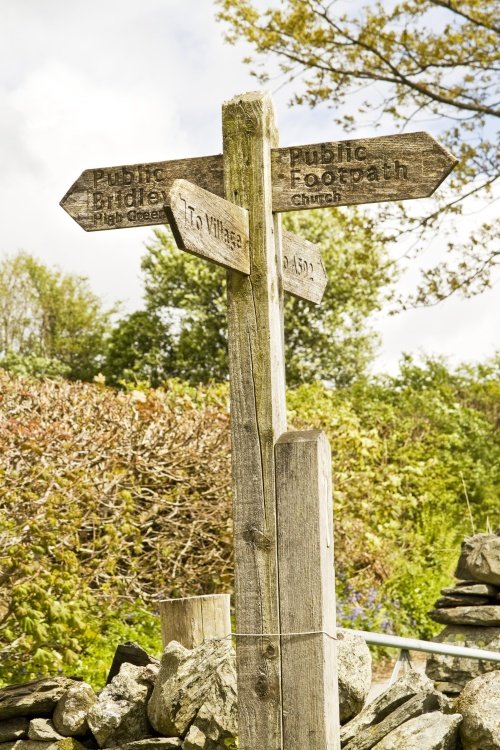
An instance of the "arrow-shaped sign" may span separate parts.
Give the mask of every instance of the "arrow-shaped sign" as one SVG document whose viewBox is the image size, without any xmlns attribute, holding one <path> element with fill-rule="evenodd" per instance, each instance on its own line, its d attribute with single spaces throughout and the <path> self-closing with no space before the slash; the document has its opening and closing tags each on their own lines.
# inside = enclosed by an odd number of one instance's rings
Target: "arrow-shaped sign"
<svg viewBox="0 0 500 750">
<path fill-rule="evenodd" d="M 200 257 L 210 260 L 226 268 L 237 270 L 246 274 L 250 274 L 249 245 L 249 223 L 247 210 L 213 194 L 183 179 L 175 180 L 169 192 L 166 214 L 178 247 Z M 285 291 L 317 304 L 321 301 L 327 282 L 327 277 L 319 250 L 315 245 L 284 229 L 282 235 L 283 259 L 283 284 Z"/>
<path fill-rule="evenodd" d="M 273 198 L 273 212 L 419 198 L 431 195 L 457 163 L 457 159 L 444 148 L 427 132 L 414 133 L 273 149 L 271 153 Z M 87 231 L 154 225 L 166 222 L 165 202 L 175 179 L 184 178 L 219 196 L 224 196 L 222 155 L 85 170 L 64 196 L 60 205 Z"/>
<path fill-rule="evenodd" d="M 283 275 L 283 284 L 285 291 L 317 304 L 321 302 L 327 283 L 327 276 L 319 248 L 314 244 L 284 229 L 282 233 Z"/>
<path fill-rule="evenodd" d="M 210 260 L 226 268 L 240 271 L 250 275 L 249 242 L 249 226 L 248 211 L 184 179 L 175 180 L 169 194 L 169 205 L 166 205 L 166 213 L 178 247 L 191 253 Z"/>
<path fill-rule="evenodd" d="M 413 133 L 276 149 L 272 151 L 272 170 L 273 212 L 279 212 L 327 206 L 362 204 L 374 202 L 395 201 L 427 197 L 433 193 L 457 163 L 457 159 L 426 132 Z"/>
</svg>

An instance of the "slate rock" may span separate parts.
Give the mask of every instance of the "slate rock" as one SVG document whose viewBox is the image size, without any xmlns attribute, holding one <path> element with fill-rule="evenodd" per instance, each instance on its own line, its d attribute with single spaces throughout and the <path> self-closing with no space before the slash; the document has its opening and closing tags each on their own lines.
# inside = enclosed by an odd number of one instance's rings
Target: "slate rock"
<svg viewBox="0 0 500 750">
<path fill-rule="evenodd" d="M 160 737 L 152 737 L 128 743 L 122 743 L 119 750 L 176 750 L 182 746 L 182 739 L 175 737 L 168 738 Z"/>
<path fill-rule="evenodd" d="M 141 646 L 134 642 L 127 641 L 123 644 L 119 644 L 116 649 L 110 669 L 107 677 L 106 684 L 110 683 L 114 677 L 118 674 L 123 663 L 129 663 L 134 665 L 143 667 L 152 664 L 159 667 L 159 660 L 149 655 Z"/>
<path fill-rule="evenodd" d="M 11 685 L 0 689 L 0 720 L 21 716 L 30 717 L 49 716 L 60 698 L 75 681 L 69 678 L 60 676 L 40 679 L 24 683 Z"/>
<path fill-rule="evenodd" d="M 47 718 L 34 718 L 29 722 L 28 737 L 30 740 L 34 740 L 46 742 L 51 742 L 61 740 L 63 738 L 56 730 L 52 721 Z"/>
<path fill-rule="evenodd" d="M 102 691 L 87 715 L 88 724 L 100 747 L 111 747 L 120 745 L 126 742 L 142 739 L 153 733 L 147 718 L 147 701 L 151 693 L 157 670 L 150 665 L 146 667 L 139 667 L 125 663 L 121 666 L 120 671 Z"/>
<path fill-rule="evenodd" d="M 439 609 L 444 608 L 479 606 L 494 604 L 494 601 L 488 597 L 484 596 L 454 594 L 454 595 L 449 594 L 436 600 L 434 607 Z"/>
<path fill-rule="evenodd" d="M 371 653 L 363 638 L 355 634 L 337 630 L 337 650 L 340 718 L 342 724 L 353 718 L 362 708 L 370 690 L 372 674 L 371 665 Z"/>
<path fill-rule="evenodd" d="M 467 538 L 462 542 L 461 553 L 455 574 L 458 579 L 472 580 L 500 586 L 500 536 L 496 534 L 480 533 Z"/>
<path fill-rule="evenodd" d="M 340 735 L 342 745 L 346 745 L 362 731 L 377 724 L 403 704 L 418 694 L 425 693 L 431 693 L 435 690 L 433 683 L 428 677 L 413 670 L 405 674 L 374 700 L 366 705 L 357 716 L 341 728 Z"/>
<path fill-rule="evenodd" d="M 418 693 L 403 703 L 390 713 L 375 724 L 360 731 L 346 746 L 346 750 L 369 750 L 373 747 L 391 732 L 407 721 L 426 713 L 448 710 L 449 705 L 447 700 L 443 694 L 433 691 Z"/>
<path fill-rule="evenodd" d="M 455 710 L 463 715 L 463 721 L 460 727 L 460 736 L 464 750 L 498 750 L 500 746 L 500 672 L 496 671 L 479 676 L 467 684 L 455 703 Z"/>
<path fill-rule="evenodd" d="M 372 750 L 455 750 L 458 734 L 458 729 L 463 717 L 459 714 L 444 715 L 437 711 L 418 716 L 406 722 L 391 732 L 382 740 L 374 746 Z"/>
<path fill-rule="evenodd" d="M 478 583 L 471 581 L 459 581 L 455 586 L 442 589 L 441 594 L 445 596 L 458 594 L 461 595 L 486 596 L 495 599 L 500 592 L 500 588 L 490 584 Z"/>
<path fill-rule="evenodd" d="M 437 654 L 431 654 L 427 656 L 426 669 L 427 676 L 434 681 L 437 689 L 447 693 L 459 693 L 468 682 L 481 674 L 500 669 L 500 663 L 484 660 Z M 471 627 L 459 626 L 448 626 L 437 636 L 432 639 L 433 642 L 469 647 L 500 652 L 500 628 Z"/>
<path fill-rule="evenodd" d="M 88 730 L 87 714 L 95 703 L 97 698 L 91 686 L 85 682 L 78 682 L 69 687 L 69 688 L 60 699 L 57 704 L 54 711 L 53 718 L 54 725 L 56 729 L 61 735 L 68 736 L 84 736 Z"/>
<path fill-rule="evenodd" d="M 206 737 L 200 729 L 193 724 L 190 728 L 182 745 L 182 750 L 205 750 L 206 741 Z"/>
<path fill-rule="evenodd" d="M 230 743 L 237 732 L 237 703 L 235 654 L 230 642 L 225 640 L 204 643 L 190 651 L 173 640 L 166 648 L 162 656 L 160 669 L 148 707 L 148 716 L 153 727 L 160 734 L 167 736 L 178 736 L 184 738 L 192 725 L 215 743 Z"/>
<path fill-rule="evenodd" d="M 85 750 L 81 744 L 72 738 L 64 738 L 57 741 L 49 742 L 29 740 L 19 740 L 14 742 L 0 743 L 0 750 Z"/>
<path fill-rule="evenodd" d="M 214 710 L 213 702 L 209 702 L 200 708 L 194 721 L 190 728 L 182 746 L 184 750 L 194 750 L 196 736 L 196 742 L 200 742 L 202 736 L 205 742 L 202 746 L 204 750 L 228 750 L 233 747 L 236 748 L 235 739 L 237 729 L 235 720 L 228 730 L 227 718 L 220 709 Z"/>
<path fill-rule="evenodd" d="M 444 682 L 436 681 L 434 684 L 436 690 L 443 693 L 451 698 L 454 696 L 458 696 L 462 690 L 464 686 L 458 683 L 448 682 Z"/>
<path fill-rule="evenodd" d="M 441 624 L 446 624 L 467 625 L 489 627 L 496 627 L 500 626 L 500 605 L 487 605 L 489 606 L 469 607 L 458 607 L 446 609 L 434 609 L 428 613 L 430 618 L 434 621 Z"/>
<path fill-rule="evenodd" d="M 29 723 L 28 719 L 24 717 L 18 717 L 16 718 L 9 719 L 0 722 L 0 743 L 2 743 L 19 739 L 27 738 L 27 735 Z"/>
</svg>

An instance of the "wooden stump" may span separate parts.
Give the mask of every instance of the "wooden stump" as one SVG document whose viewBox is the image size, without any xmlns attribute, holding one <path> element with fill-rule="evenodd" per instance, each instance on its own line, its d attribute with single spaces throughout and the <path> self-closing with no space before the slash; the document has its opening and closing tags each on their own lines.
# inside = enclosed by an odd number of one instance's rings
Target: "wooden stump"
<svg viewBox="0 0 500 750">
<path fill-rule="evenodd" d="M 230 594 L 220 594 L 159 601 L 163 648 L 174 639 L 186 648 L 191 649 L 197 647 L 210 638 L 224 638 L 231 634 L 230 603 Z"/>
</svg>

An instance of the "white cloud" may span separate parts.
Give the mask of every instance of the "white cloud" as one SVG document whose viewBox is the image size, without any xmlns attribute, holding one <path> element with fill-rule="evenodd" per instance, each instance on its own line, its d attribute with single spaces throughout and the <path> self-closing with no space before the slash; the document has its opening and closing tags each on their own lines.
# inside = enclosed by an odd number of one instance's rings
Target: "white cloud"
<svg viewBox="0 0 500 750">
<path fill-rule="evenodd" d="M 139 265 L 145 239 L 152 236 L 149 228 L 85 234 L 59 207 L 59 200 L 84 168 L 169 159 L 215 153 L 221 150 L 221 103 L 240 92 L 258 88 L 241 60 L 247 50 L 223 44 L 223 27 L 214 21 L 215 8 L 211 0 L 89 0 L 85 4 L 56 0 L 4 0 L 0 32 L 0 198 L 1 228 L 0 253 L 24 248 L 49 264 L 59 264 L 64 270 L 89 276 L 94 289 L 110 303 L 117 298 L 128 300 L 129 309 L 140 305 L 141 290 Z M 433 310 L 379 321 L 386 339 L 380 362 L 392 365 L 401 349 L 428 348 L 481 357 L 490 351 L 494 337 L 494 294 L 479 303 L 449 303 Z M 282 144 L 309 143 L 342 137 L 328 109 L 287 108 L 290 92 L 284 89 L 275 94 Z"/>
</svg>

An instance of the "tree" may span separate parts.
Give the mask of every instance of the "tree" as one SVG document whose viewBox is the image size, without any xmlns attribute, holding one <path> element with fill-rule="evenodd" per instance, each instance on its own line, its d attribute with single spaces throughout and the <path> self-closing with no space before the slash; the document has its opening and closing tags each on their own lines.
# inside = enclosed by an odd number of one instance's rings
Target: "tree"
<svg viewBox="0 0 500 750">
<path fill-rule="evenodd" d="M 381 290 L 391 279 L 392 269 L 373 221 L 357 212 L 320 210 L 287 216 L 284 223 L 288 228 L 320 246 L 328 278 L 328 285 L 321 305 L 317 306 L 289 295 L 285 296 L 285 332 L 288 383 L 295 384 L 315 378 L 341 385 L 351 382 L 364 371 L 372 356 L 377 338 L 367 325 L 366 318 L 381 305 Z M 145 298 L 149 312 L 162 315 L 169 326 L 172 336 L 172 346 L 165 369 L 165 376 L 172 375 L 193 382 L 205 382 L 210 379 L 221 380 L 227 378 L 227 324 L 225 274 L 223 270 L 176 249 L 170 234 L 163 230 L 155 230 L 155 240 L 147 246 L 148 252 L 142 263 L 145 279 Z"/>
<path fill-rule="evenodd" d="M 0 263 L 0 364 L 18 372 L 31 371 L 37 374 L 62 374 L 72 379 L 90 380 L 98 372 L 103 356 L 111 311 L 105 312 L 99 299 L 90 289 L 86 278 L 50 269 L 25 252 L 20 252 L 14 256 L 4 258 Z"/>
<path fill-rule="evenodd" d="M 247 57 L 259 79 L 268 81 L 269 57 L 276 59 L 286 81 L 297 87 L 292 103 L 314 106 L 324 102 L 337 111 L 336 122 L 349 131 L 354 131 L 360 119 L 353 114 L 374 113 L 378 127 L 382 117 L 391 119 L 402 129 L 423 123 L 440 130 L 440 138 L 461 161 L 429 212 L 417 215 L 398 207 L 405 220 L 402 230 L 392 231 L 392 238 L 397 239 L 409 231 L 417 232 L 416 247 L 422 249 L 428 244 L 429 232 L 447 232 L 448 261 L 425 270 L 421 282 L 411 300 L 414 304 L 435 303 L 460 289 L 466 296 L 480 292 L 491 284 L 493 270 L 500 257 L 498 237 L 491 222 L 485 221 L 462 241 L 451 221 L 452 216 L 474 209 L 495 195 L 495 186 L 499 177 L 495 124 L 499 116 L 498 49 L 500 43 L 497 0 L 402 0 L 398 2 L 377 2 L 364 6 L 357 0 L 347 3 L 336 0 L 286 0 L 265 10 L 253 0 L 217 0 L 220 9 L 219 18 L 229 24 L 227 38 L 231 43 L 242 38 L 251 44 L 265 65 L 264 72 Z M 395 218 L 394 206 L 380 207 L 380 215 Z"/>
<path fill-rule="evenodd" d="M 130 382 L 147 382 L 154 388 L 159 387 L 167 377 L 170 369 L 172 338 L 167 326 L 163 322 L 160 316 L 153 311 L 147 311 L 139 310 L 118 321 L 110 334 L 103 371 L 108 382 L 115 385 L 122 380 Z"/>
</svg>

